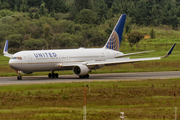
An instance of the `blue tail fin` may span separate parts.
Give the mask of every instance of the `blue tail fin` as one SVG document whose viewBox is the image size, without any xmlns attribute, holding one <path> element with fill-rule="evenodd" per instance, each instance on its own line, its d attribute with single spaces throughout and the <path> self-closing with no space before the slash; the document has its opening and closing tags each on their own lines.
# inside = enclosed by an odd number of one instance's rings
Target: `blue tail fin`
<svg viewBox="0 0 180 120">
<path fill-rule="evenodd" d="M 104 47 L 104 48 L 109 49 L 110 49 L 114 50 L 119 51 L 121 41 L 124 27 L 125 22 L 126 18 L 126 15 L 124 14 L 122 14 L 117 23 L 110 36 L 105 46 Z"/>
</svg>

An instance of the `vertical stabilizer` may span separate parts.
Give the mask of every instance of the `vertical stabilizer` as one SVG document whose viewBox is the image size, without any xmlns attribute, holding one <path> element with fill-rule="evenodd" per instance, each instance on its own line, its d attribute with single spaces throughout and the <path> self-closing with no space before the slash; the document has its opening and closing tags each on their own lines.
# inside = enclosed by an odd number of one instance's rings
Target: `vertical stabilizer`
<svg viewBox="0 0 180 120">
<path fill-rule="evenodd" d="M 110 49 L 114 50 L 119 51 L 121 41 L 124 27 L 125 22 L 126 18 L 126 15 L 124 14 L 122 14 L 113 30 L 105 46 L 104 47 L 104 48 L 109 49 Z"/>
</svg>

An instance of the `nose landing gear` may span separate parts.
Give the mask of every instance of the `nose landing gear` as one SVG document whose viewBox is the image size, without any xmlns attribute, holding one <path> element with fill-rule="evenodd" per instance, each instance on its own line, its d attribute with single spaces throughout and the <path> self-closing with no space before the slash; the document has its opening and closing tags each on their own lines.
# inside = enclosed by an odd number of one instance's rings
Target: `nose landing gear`
<svg viewBox="0 0 180 120">
<path fill-rule="evenodd" d="M 18 71 L 17 80 L 22 80 L 22 77 L 20 71 Z"/>
</svg>

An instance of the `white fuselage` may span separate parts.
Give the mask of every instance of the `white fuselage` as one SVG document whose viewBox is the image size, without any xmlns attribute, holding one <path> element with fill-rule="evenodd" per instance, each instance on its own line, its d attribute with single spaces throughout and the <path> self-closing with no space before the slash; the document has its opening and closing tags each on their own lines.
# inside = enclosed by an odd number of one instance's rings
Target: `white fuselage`
<svg viewBox="0 0 180 120">
<path fill-rule="evenodd" d="M 74 65 L 83 64 L 83 62 L 99 61 L 103 61 L 108 59 L 112 59 L 116 57 L 116 56 L 120 56 L 124 54 L 123 53 L 116 51 L 108 49 L 100 48 L 88 49 L 82 48 L 78 48 L 80 49 L 73 49 L 53 50 L 46 50 L 22 51 L 15 53 L 11 59 L 10 58 L 9 63 L 10 67 L 17 71 L 21 71 L 26 73 L 30 72 L 43 71 L 51 71 L 68 70 L 72 70 L 73 66 Z M 71 66 L 72 64 L 72 68 Z"/>
</svg>

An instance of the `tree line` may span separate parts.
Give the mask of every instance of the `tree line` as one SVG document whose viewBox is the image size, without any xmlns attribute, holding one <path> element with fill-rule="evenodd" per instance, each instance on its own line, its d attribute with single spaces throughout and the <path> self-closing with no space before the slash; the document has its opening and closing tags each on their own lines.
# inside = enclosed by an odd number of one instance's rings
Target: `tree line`
<svg viewBox="0 0 180 120">
<path fill-rule="evenodd" d="M 10 39 L 9 47 L 28 49 L 34 49 L 34 47 L 43 46 L 47 48 L 55 46 L 64 47 L 76 47 L 83 46 L 85 47 L 100 46 L 104 45 L 114 26 L 116 22 L 121 14 L 127 14 L 127 20 L 124 34 L 128 34 L 131 30 L 130 25 L 135 24 L 141 26 L 156 26 L 165 25 L 172 26 L 173 29 L 178 29 L 180 21 L 180 0 L 82 0 L 26 0 L 0 0 L 0 42 L 4 42 L 6 39 Z"/>
</svg>

